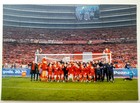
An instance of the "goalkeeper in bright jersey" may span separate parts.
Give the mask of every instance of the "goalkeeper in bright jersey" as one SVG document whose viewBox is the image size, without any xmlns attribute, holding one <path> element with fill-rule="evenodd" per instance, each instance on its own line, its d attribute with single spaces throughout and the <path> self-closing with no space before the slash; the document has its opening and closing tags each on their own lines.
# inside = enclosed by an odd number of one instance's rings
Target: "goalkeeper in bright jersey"
<svg viewBox="0 0 140 103">
<path fill-rule="evenodd" d="M 128 71 L 128 77 L 123 79 L 126 81 L 127 80 L 132 80 L 133 78 L 133 72 L 132 72 L 130 63 L 126 63 L 125 67 Z"/>
</svg>

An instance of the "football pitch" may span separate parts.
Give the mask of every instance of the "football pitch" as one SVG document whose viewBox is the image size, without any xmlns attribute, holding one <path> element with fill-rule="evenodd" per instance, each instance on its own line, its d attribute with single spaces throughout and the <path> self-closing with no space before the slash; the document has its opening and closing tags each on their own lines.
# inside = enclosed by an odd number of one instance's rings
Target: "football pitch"
<svg viewBox="0 0 140 103">
<path fill-rule="evenodd" d="M 115 79 L 115 81 L 114 83 L 110 82 L 98 82 L 94 83 L 94 82 L 89 83 L 73 82 L 51 82 L 31 81 L 30 82 L 30 78 L 8 77 L 6 78 L 2 78 L 2 90 L 1 99 L 4 100 L 12 100 L 25 101 L 117 101 L 138 100 L 138 83 L 137 79 L 135 79 L 131 81 L 124 81 L 121 79 Z"/>
</svg>

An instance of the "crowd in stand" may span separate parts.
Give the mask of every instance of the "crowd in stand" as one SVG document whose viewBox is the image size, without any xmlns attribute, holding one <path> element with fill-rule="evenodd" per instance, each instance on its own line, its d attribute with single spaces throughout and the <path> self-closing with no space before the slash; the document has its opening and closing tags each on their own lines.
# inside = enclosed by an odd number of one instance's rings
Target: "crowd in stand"
<svg viewBox="0 0 140 103">
<path fill-rule="evenodd" d="M 136 39 L 136 28 L 134 27 L 115 28 L 111 28 L 97 29 L 86 29 L 78 30 L 57 30 L 39 29 L 23 28 L 16 28 L 8 27 L 4 27 L 4 33 L 3 37 L 6 38 L 17 39 L 15 40 L 22 39 L 37 39 L 54 40 L 86 40 L 106 40 L 123 39 Z"/>
<path fill-rule="evenodd" d="M 112 52 L 112 54 L 113 62 L 117 62 L 117 68 L 120 68 L 124 66 L 125 64 L 125 62 L 129 61 L 131 63 L 132 67 L 136 67 L 137 65 L 137 47 L 135 43 L 127 44 L 107 44 L 89 45 L 43 45 L 37 44 L 39 45 L 33 44 L 18 44 L 8 43 L 4 43 L 3 54 L 3 63 L 13 64 L 13 63 L 25 65 L 34 60 L 35 56 L 35 52 L 38 48 L 42 48 L 42 53 L 45 54 L 49 54 L 47 53 L 53 54 L 68 53 L 85 52 L 91 52 L 102 53 L 105 48 L 108 47 Z"/>
<path fill-rule="evenodd" d="M 12 67 L 10 68 L 19 67 L 27 67 L 28 63 L 34 60 L 35 56 L 35 52 L 38 48 L 42 48 L 42 53 L 46 54 L 50 53 L 52 54 L 67 53 L 86 52 L 93 52 L 102 53 L 105 48 L 109 48 L 112 52 L 113 63 L 114 62 L 115 62 L 117 68 L 121 68 L 124 67 L 125 63 L 129 61 L 130 62 L 132 67 L 137 67 L 137 46 L 136 42 L 130 43 L 129 43 L 101 44 L 87 45 L 89 44 L 81 45 L 82 44 L 74 45 L 71 44 L 67 45 L 62 44 L 60 45 L 57 44 L 53 45 L 49 44 L 45 45 L 41 44 L 37 44 L 17 43 L 8 43 L 4 42 L 3 45 L 3 67 Z M 68 30 L 48 30 L 24 28 L 20 28 L 4 27 L 4 33 L 3 37 L 5 38 L 22 39 L 31 38 L 29 39 L 43 38 L 49 40 L 98 40 L 96 39 L 104 40 L 123 39 L 136 39 L 136 28 L 134 27 L 114 28 L 98 29 Z"/>
</svg>

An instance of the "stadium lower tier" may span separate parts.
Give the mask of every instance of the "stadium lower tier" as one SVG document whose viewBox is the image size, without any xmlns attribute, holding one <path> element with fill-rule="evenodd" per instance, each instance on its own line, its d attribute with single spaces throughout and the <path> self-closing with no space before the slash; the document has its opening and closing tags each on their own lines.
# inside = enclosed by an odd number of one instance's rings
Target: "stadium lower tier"
<svg viewBox="0 0 140 103">
<path fill-rule="evenodd" d="M 126 62 L 130 62 L 131 66 L 133 67 L 137 67 L 137 44 L 135 43 L 111 44 L 106 44 L 86 45 L 62 45 L 42 44 L 29 44 L 23 43 L 25 44 L 17 43 L 5 43 L 4 41 L 3 46 L 3 67 L 5 66 L 9 66 L 11 67 L 16 65 L 17 69 L 20 66 L 27 66 L 29 62 L 32 62 L 35 58 L 35 53 L 37 49 L 41 48 L 43 54 L 59 54 L 63 53 L 65 54 L 67 53 L 72 54 L 80 52 L 89 52 L 98 53 L 102 53 L 105 48 L 109 48 L 111 50 L 112 54 L 112 62 L 116 64 L 116 68 L 122 68 L 124 67 Z"/>
</svg>

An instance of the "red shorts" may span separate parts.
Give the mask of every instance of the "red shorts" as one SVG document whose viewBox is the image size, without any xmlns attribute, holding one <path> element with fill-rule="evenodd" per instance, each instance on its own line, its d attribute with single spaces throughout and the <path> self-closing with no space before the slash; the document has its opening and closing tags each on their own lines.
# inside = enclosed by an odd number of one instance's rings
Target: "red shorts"
<svg viewBox="0 0 140 103">
<path fill-rule="evenodd" d="M 48 75 L 51 76 L 52 76 L 52 72 L 48 72 Z"/>
<path fill-rule="evenodd" d="M 76 75 L 74 76 L 79 76 L 80 73 L 78 72 L 73 73 Z"/>
<path fill-rule="evenodd" d="M 59 75 L 59 72 L 54 72 L 54 75 Z"/>
<path fill-rule="evenodd" d="M 64 73 L 65 72 L 61 71 L 60 70 L 59 75 L 64 75 Z"/>
</svg>

